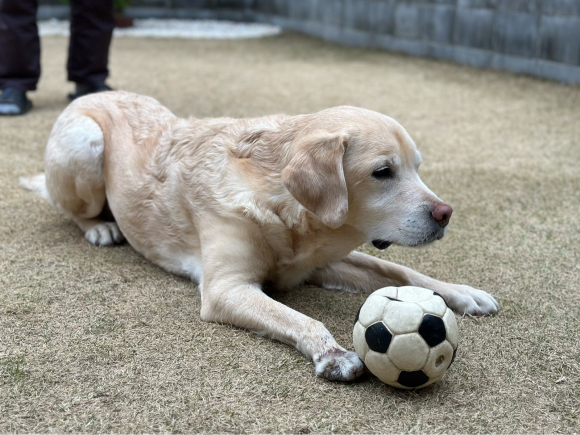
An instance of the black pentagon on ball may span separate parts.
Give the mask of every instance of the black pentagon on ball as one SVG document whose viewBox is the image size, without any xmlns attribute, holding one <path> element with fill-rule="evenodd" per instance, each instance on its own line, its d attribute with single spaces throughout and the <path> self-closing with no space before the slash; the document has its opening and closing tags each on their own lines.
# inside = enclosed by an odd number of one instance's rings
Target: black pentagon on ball
<svg viewBox="0 0 580 435">
<path fill-rule="evenodd" d="M 416 371 L 402 371 L 399 376 L 397 382 L 405 387 L 414 388 L 418 387 L 424 384 L 429 381 L 429 377 L 421 370 Z"/>
<path fill-rule="evenodd" d="M 365 334 L 365 339 L 370 349 L 376 352 L 382 353 L 386 353 L 392 339 L 392 334 L 382 322 L 378 322 L 371 325 L 366 329 Z"/>
<path fill-rule="evenodd" d="M 440 317 L 430 314 L 426 314 L 423 319 L 419 327 L 418 332 L 430 347 L 434 347 L 444 341 L 446 337 L 446 330 L 445 325 L 443 321 Z"/>
</svg>

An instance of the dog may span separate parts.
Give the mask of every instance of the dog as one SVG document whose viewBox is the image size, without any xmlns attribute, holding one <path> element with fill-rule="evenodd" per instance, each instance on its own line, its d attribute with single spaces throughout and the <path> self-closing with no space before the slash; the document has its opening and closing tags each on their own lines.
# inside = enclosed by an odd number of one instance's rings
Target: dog
<svg viewBox="0 0 580 435">
<path fill-rule="evenodd" d="M 365 109 L 343 106 L 299 116 L 276 115 L 250 119 L 180 119 L 152 98 L 125 92 L 108 92 L 81 97 L 66 108 L 55 123 L 45 150 L 45 173 L 21 180 L 22 185 L 46 198 L 56 208 L 73 219 L 91 243 L 98 246 L 116 245 L 126 239 L 141 255 L 170 272 L 186 276 L 198 284 L 201 295 L 201 320 L 236 325 L 291 345 L 314 361 L 316 374 L 330 380 L 349 381 L 363 374 L 363 364 L 355 353 L 340 346 L 323 324 L 268 297 L 261 288 L 265 282 L 286 290 L 307 282 L 318 286 L 370 293 L 384 286 L 420 286 L 438 292 L 455 312 L 479 316 L 497 313 L 499 304 L 486 292 L 468 286 L 441 282 L 402 266 L 354 250 L 365 242 L 383 250 L 390 245 L 419 246 L 443 238 L 453 210 L 422 183 L 417 171 L 422 159 L 407 131 L 391 117 Z M 108 206 L 115 222 L 99 218 Z"/>
</svg>

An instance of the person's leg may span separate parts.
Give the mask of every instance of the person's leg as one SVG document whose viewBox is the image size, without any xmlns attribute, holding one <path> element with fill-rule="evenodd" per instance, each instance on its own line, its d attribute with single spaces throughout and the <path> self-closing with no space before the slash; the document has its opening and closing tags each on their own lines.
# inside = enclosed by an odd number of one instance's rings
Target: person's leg
<svg viewBox="0 0 580 435">
<path fill-rule="evenodd" d="M 0 5 L 0 89 L 15 88 L 25 91 L 35 90 L 40 74 L 40 44 L 36 22 L 37 0 L 1 0 Z"/>
<path fill-rule="evenodd" d="M 104 84 L 109 72 L 108 65 L 109 49 L 115 24 L 114 7 L 113 0 L 71 0 L 71 32 L 67 67 L 68 73 L 68 80 L 77 83 L 77 94 L 68 96 L 73 98 L 80 96 L 78 90 L 81 94 L 110 89 Z"/>
<path fill-rule="evenodd" d="M 26 95 L 26 91 L 35 90 L 40 76 L 40 44 L 36 22 L 37 0 L 0 0 L 0 88 L 3 92 L 0 96 L 0 115 L 22 115 L 32 106 Z"/>
</svg>

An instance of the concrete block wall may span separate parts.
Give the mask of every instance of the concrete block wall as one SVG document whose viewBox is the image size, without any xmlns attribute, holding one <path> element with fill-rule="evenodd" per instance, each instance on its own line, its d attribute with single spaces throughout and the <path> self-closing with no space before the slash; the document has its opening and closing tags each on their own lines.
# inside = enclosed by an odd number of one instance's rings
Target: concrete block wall
<svg viewBox="0 0 580 435">
<path fill-rule="evenodd" d="M 341 44 L 380 48 L 412 55 L 443 59 L 482 68 L 502 69 L 570 83 L 580 83 L 580 0 L 134 0 L 126 14 L 140 18 L 151 17 L 208 18 L 265 22 Z M 44 7 L 44 15 L 50 15 L 50 6 L 55 10 L 62 7 L 60 0 L 39 0 Z"/>
<path fill-rule="evenodd" d="M 572 83 L 580 83 L 580 0 L 255 0 L 252 6 L 253 18 L 258 21 L 274 23 L 286 28 L 342 44 L 379 48 L 419 56 L 438 58 L 478 67 L 501 69 Z"/>
</svg>

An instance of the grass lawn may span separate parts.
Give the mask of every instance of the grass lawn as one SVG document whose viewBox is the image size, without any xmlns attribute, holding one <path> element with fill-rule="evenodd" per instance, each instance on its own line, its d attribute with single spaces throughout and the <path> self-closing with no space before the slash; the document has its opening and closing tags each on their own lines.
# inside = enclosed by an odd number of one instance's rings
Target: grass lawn
<svg viewBox="0 0 580 435">
<path fill-rule="evenodd" d="M 458 317 L 460 343 L 456 362 L 441 382 L 416 392 L 398 391 L 369 376 L 350 384 L 328 382 L 314 376 L 313 365 L 292 348 L 228 326 L 200 322 L 200 297 L 196 287 L 185 279 L 168 274 L 138 255 L 129 245 L 98 249 L 85 241 L 79 229 L 42 200 L 18 187 L 17 178 L 42 171 L 44 145 L 73 85 L 65 83 L 66 37 L 43 38 L 43 75 L 38 91 L 30 95 L 36 107 L 25 117 L 0 118 L 0 428 L 0 432 L 192 432 L 377 433 L 382 432 L 543 433 L 580 432 L 580 89 L 542 80 L 375 51 L 345 48 L 290 33 L 268 39 L 237 41 L 211 41 L 120 39 L 113 41 L 110 85 L 156 98 L 178 115 L 250 117 L 280 112 L 291 114 L 306 113 L 345 103 L 379 111 L 397 119 L 414 138 L 425 159 L 420 172 L 427 185 L 455 209 L 446 238 L 420 250 L 393 246 L 382 253 L 369 246 L 361 249 L 446 281 L 465 283 L 491 292 L 503 306 L 498 316 L 478 319 Z M 352 349 L 352 321 L 365 295 L 303 287 L 293 292 L 274 294 L 282 302 L 324 322 L 340 343 Z"/>
</svg>

